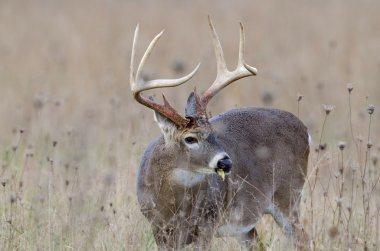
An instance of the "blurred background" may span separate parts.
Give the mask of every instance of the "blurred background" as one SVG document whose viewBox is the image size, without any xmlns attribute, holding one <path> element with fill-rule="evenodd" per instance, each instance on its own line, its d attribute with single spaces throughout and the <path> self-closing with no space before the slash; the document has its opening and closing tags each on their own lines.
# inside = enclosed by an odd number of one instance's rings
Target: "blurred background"
<svg viewBox="0 0 380 251">
<path fill-rule="evenodd" d="M 222 43 L 230 70 L 236 65 L 238 46 L 238 22 L 243 22 L 246 32 L 246 61 L 258 68 L 258 75 L 230 86 L 214 99 L 209 109 L 215 114 L 236 106 L 272 106 L 296 113 L 298 93 L 304 95 L 300 115 L 313 133 L 319 126 L 317 122 L 323 114 L 321 104 L 330 104 L 336 107 L 337 115 L 347 113 L 346 85 L 351 82 L 355 88 L 353 99 L 356 104 L 354 118 L 360 115 L 360 110 L 365 110 L 367 102 L 378 105 L 380 90 L 380 17 L 378 13 L 380 5 L 377 1 L 264 1 L 159 1 L 47 1 L 0 1 L 0 85 L 1 143 L 12 127 L 19 126 L 29 130 L 40 130 L 47 134 L 55 134 L 64 129 L 82 127 L 89 131 L 101 129 L 103 133 L 111 133 L 115 127 L 126 132 L 133 130 L 133 124 L 147 125 L 152 122 L 150 111 L 133 101 L 129 87 L 129 61 L 135 24 L 140 23 L 140 36 L 137 59 L 139 60 L 147 45 L 158 32 L 165 29 L 165 33 L 144 69 L 148 78 L 178 77 L 189 72 L 198 62 L 203 62 L 199 72 L 190 83 L 177 88 L 155 91 L 159 95 L 164 91 L 179 110 L 183 110 L 188 93 L 196 86 L 201 90 L 205 90 L 215 78 L 215 62 L 206 15 L 211 15 Z M 140 135 L 142 130 L 139 126 L 131 135 Z"/>
<path fill-rule="evenodd" d="M 322 0 L 267 1 L 251 0 L 223 1 L 147 0 L 120 0 L 70 1 L 36 0 L 32 1 L 2 0 L 0 4 L 0 122 L 1 178 L 14 185 L 6 193 L 19 195 L 21 205 L 28 205 L 34 218 L 33 202 L 53 199 L 57 208 L 62 206 L 64 198 L 69 198 L 71 203 L 77 199 L 79 213 L 91 208 L 109 210 L 110 215 L 122 212 L 113 223 L 120 236 L 114 243 L 122 243 L 130 248 L 138 244 L 128 229 L 139 228 L 143 219 L 135 205 L 135 177 L 140 158 L 149 141 L 160 134 L 153 120 L 152 111 L 134 101 L 129 88 L 129 65 L 134 29 L 140 23 L 140 33 L 137 57 L 138 61 L 152 38 L 164 28 L 165 33 L 154 50 L 144 70 L 145 77 L 150 79 L 179 77 L 191 71 L 198 62 L 202 63 L 199 73 L 188 83 L 180 87 L 152 91 L 161 102 L 161 93 L 165 92 L 170 102 L 183 114 L 187 96 L 195 86 L 201 91 L 206 89 L 216 77 L 216 65 L 206 16 L 211 16 L 221 41 L 229 69 L 234 69 L 237 60 L 239 36 L 239 22 L 244 23 L 246 38 L 245 61 L 259 70 L 258 75 L 233 84 L 217 95 L 209 105 L 210 113 L 218 114 L 234 107 L 251 106 L 263 106 L 279 108 L 297 114 L 308 127 L 317 147 L 325 114 L 322 104 L 335 106 L 326 124 L 322 143 L 327 143 L 335 152 L 337 142 L 344 139 L 350 146 L 351 136 L 349 122 L 348 83 L 354 88 L 351 96 L 354 137 L 366 138 L 368 133 L 368 115 L 366 110 L 369 103 L 380 108 L 380 1 Z M 79 229 L 71 230 L 72 223 L 66 211 L 53 211 L 37 217 L 40 224 L 56 222 L 47 229 L 70 229 L 71 233 L 79 233 Z M 377 148 L 380 139 L 379 120 L 375 110 L 371 126 L 371 140 Z M 52 237 L 50 232 L 30 238 L 31 242 L 16 242 L 22 247 L 29 247 L 27 243 L 33 243 L 44 250 L 46 244 L 38 243 Z M 92 216 L 75 218 L 76 222 L 94 220 Z M 21 186 L 11 180 L 24 182 Z M 71 243 L 78 243 L 72 235 Z M 5 216 L 11 212 L 5 207 Z M 0 231 L 7 227 L 4 222 Z M 304 97 L 298 101 L 299 94 Z"/>
</svg>

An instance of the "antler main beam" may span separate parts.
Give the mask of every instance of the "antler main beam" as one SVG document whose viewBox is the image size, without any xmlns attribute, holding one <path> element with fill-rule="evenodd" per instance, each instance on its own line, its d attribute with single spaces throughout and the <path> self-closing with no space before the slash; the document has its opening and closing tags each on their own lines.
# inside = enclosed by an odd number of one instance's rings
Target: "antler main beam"
<svg viewBox="0 0 380 251">
<path fill-rule="evenodd" d="M 205 91 L 201 98 L 204 107 L 206 107 L 211 98 L 222 89 L 228 85 L 242 78 L 255 75 L 257 74 L 257 69 L 245 63 L 244 58 L 244 48 L 245 44 L 244 29 L 242 23 L 240 23 L 240 33 L 239 54 L 237 68 L 233 71 L 229 71 L 227 68 L 222 47 L 218 36 L 216 32 L 210 17 L 208 17 L 209 25 L 212 32 L 213 45 L 217 63 L 217 75 L 215 80 L 208 90 Z"/>
<path fill-rule="evenodd" d="M 185 127 L 189 121 L 183 117 L 171 106 L 163 94 L 164 105 L 156 103 L 152 100 L 145 97 L 141 95 L 141 92 L 144 91 L 156 88 L 171 87 L 177 86 L 183 84 L 192 78 L 195 74 L 199 68 L 200 64 L 197 65 L 194 70 L 187 75 L 181 78 L 175 79 L 159 79 L 147 81 L 144 81 L 142 77 L 142 70 L 154 47 L 164 32 L 162 31 L 152 40 L 144 54 L 135 73 L 134 69 L 136 49 L 139 29 L 139 25 L 138 24 L 135 30 L 133 43 L 131 56 L 130 69 L 130 81 L 131 89 L 135 99 L 141 104 L 150 108 L 160 113 L 169 119 L 173 122 L 179 127 Z"/>
</svg>

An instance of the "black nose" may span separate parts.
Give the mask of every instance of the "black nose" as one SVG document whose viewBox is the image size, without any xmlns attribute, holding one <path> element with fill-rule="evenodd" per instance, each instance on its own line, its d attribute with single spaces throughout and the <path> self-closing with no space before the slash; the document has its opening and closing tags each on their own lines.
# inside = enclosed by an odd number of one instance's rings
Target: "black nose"
<svg viewBox="0 0 380 251">
<path fill-rule="evenodd" d="M 227 156 L 222 159 L 220 159 L 217 163 L 217 169 L 220 169 L 227 173 L 230 172 L 230 171 L 232 167 L 232 163 L 231 159 Z"/>
</svg>

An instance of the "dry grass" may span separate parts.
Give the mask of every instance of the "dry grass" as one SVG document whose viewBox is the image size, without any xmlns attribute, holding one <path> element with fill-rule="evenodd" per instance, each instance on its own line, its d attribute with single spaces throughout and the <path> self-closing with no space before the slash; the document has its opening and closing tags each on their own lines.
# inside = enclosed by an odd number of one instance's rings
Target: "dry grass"
<svg viewBox="0 0 380 251">
<path fill-rule="evenodd" d="M 240 81 L 218 96 L 210 106 L 213 115 L 236 106 L 271 106 L 297 113 L 309 128 L 314 140 L 313 149 L 327 144 L 327 149 L 312 153 L 302 206 L 303 222 L 313 238 L 316 249 L 325 250 L 344 249 L 363 250 L 365 246 L 369 250 L 380 249 L 379 228 L 380 194 L 378 181 L 379 167 L 376 161 L 380 153 L 379 117 L 376 110 L 370 117 L 366 109 L 370 103 L 379 108 L 380 83 L 380 3 L 373 1 L 249 1 L 163 1 L 158 4 L 154 1 L 4 1 L 0 2 L 0 172 L 0 250 L 150 250 L 156 248 L 148 224 L 139 212 L 135 196 L 135 178 L 139 160 L 145 147 L 159 132 L 152 120 L 151 112 L 135 103 L 130 96 L 128 82 L 128 64 L 134 27 L 139 21 L 141 29 L 141 48 L 163 27 L 167 31 L 147 66 L 146 74 L 150 76 L 176 76 L 172 65 L 180 61 L 188 72 L 199 60 L 203 63 L 200 72 L 190 84 L 166 92 L 178 109 L 183 109 L 186 96 L 195 85 L 204 90 L 215 76 L 214 58 L 206 18 L 211 13 L 222 41 L 228 63 L 232 66 L 236 60 L 238 37 L 238 21 L 242 21 L 246 28 L 246 60 L 260 70 L 257 77 Z M 283 250 L 288 243 L 271 219 L 265 217 L 258 228 L 266 245 L 273 250 Z M 229 239 L 214 240 L 214 250 L 237 250 L 236 242 Z M 322 104 L 333 104 L 335 109 L 327 116 L 322 108 Z M 347 83 L 353 83 L 354 88 L 350 96 Z M 297 103 L 299 92 L 305 97 Z"/>
</svg>

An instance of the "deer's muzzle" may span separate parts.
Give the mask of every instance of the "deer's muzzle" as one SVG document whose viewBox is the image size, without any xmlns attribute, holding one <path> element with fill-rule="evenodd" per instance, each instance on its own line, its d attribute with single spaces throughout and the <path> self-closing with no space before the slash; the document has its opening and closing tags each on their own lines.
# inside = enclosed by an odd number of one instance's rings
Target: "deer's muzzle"
<svg viewBox="0 0 380 251">
<path fill-rule="evenodd" d="M 216 169 L 215 170 L 222 179 L 223 181 L 225 178 L 225 173 L 229 173 L 232 167 L 232 160 L 227 156 L 226 156 L 222 159 L 218 160 Z"/>
</svg>

